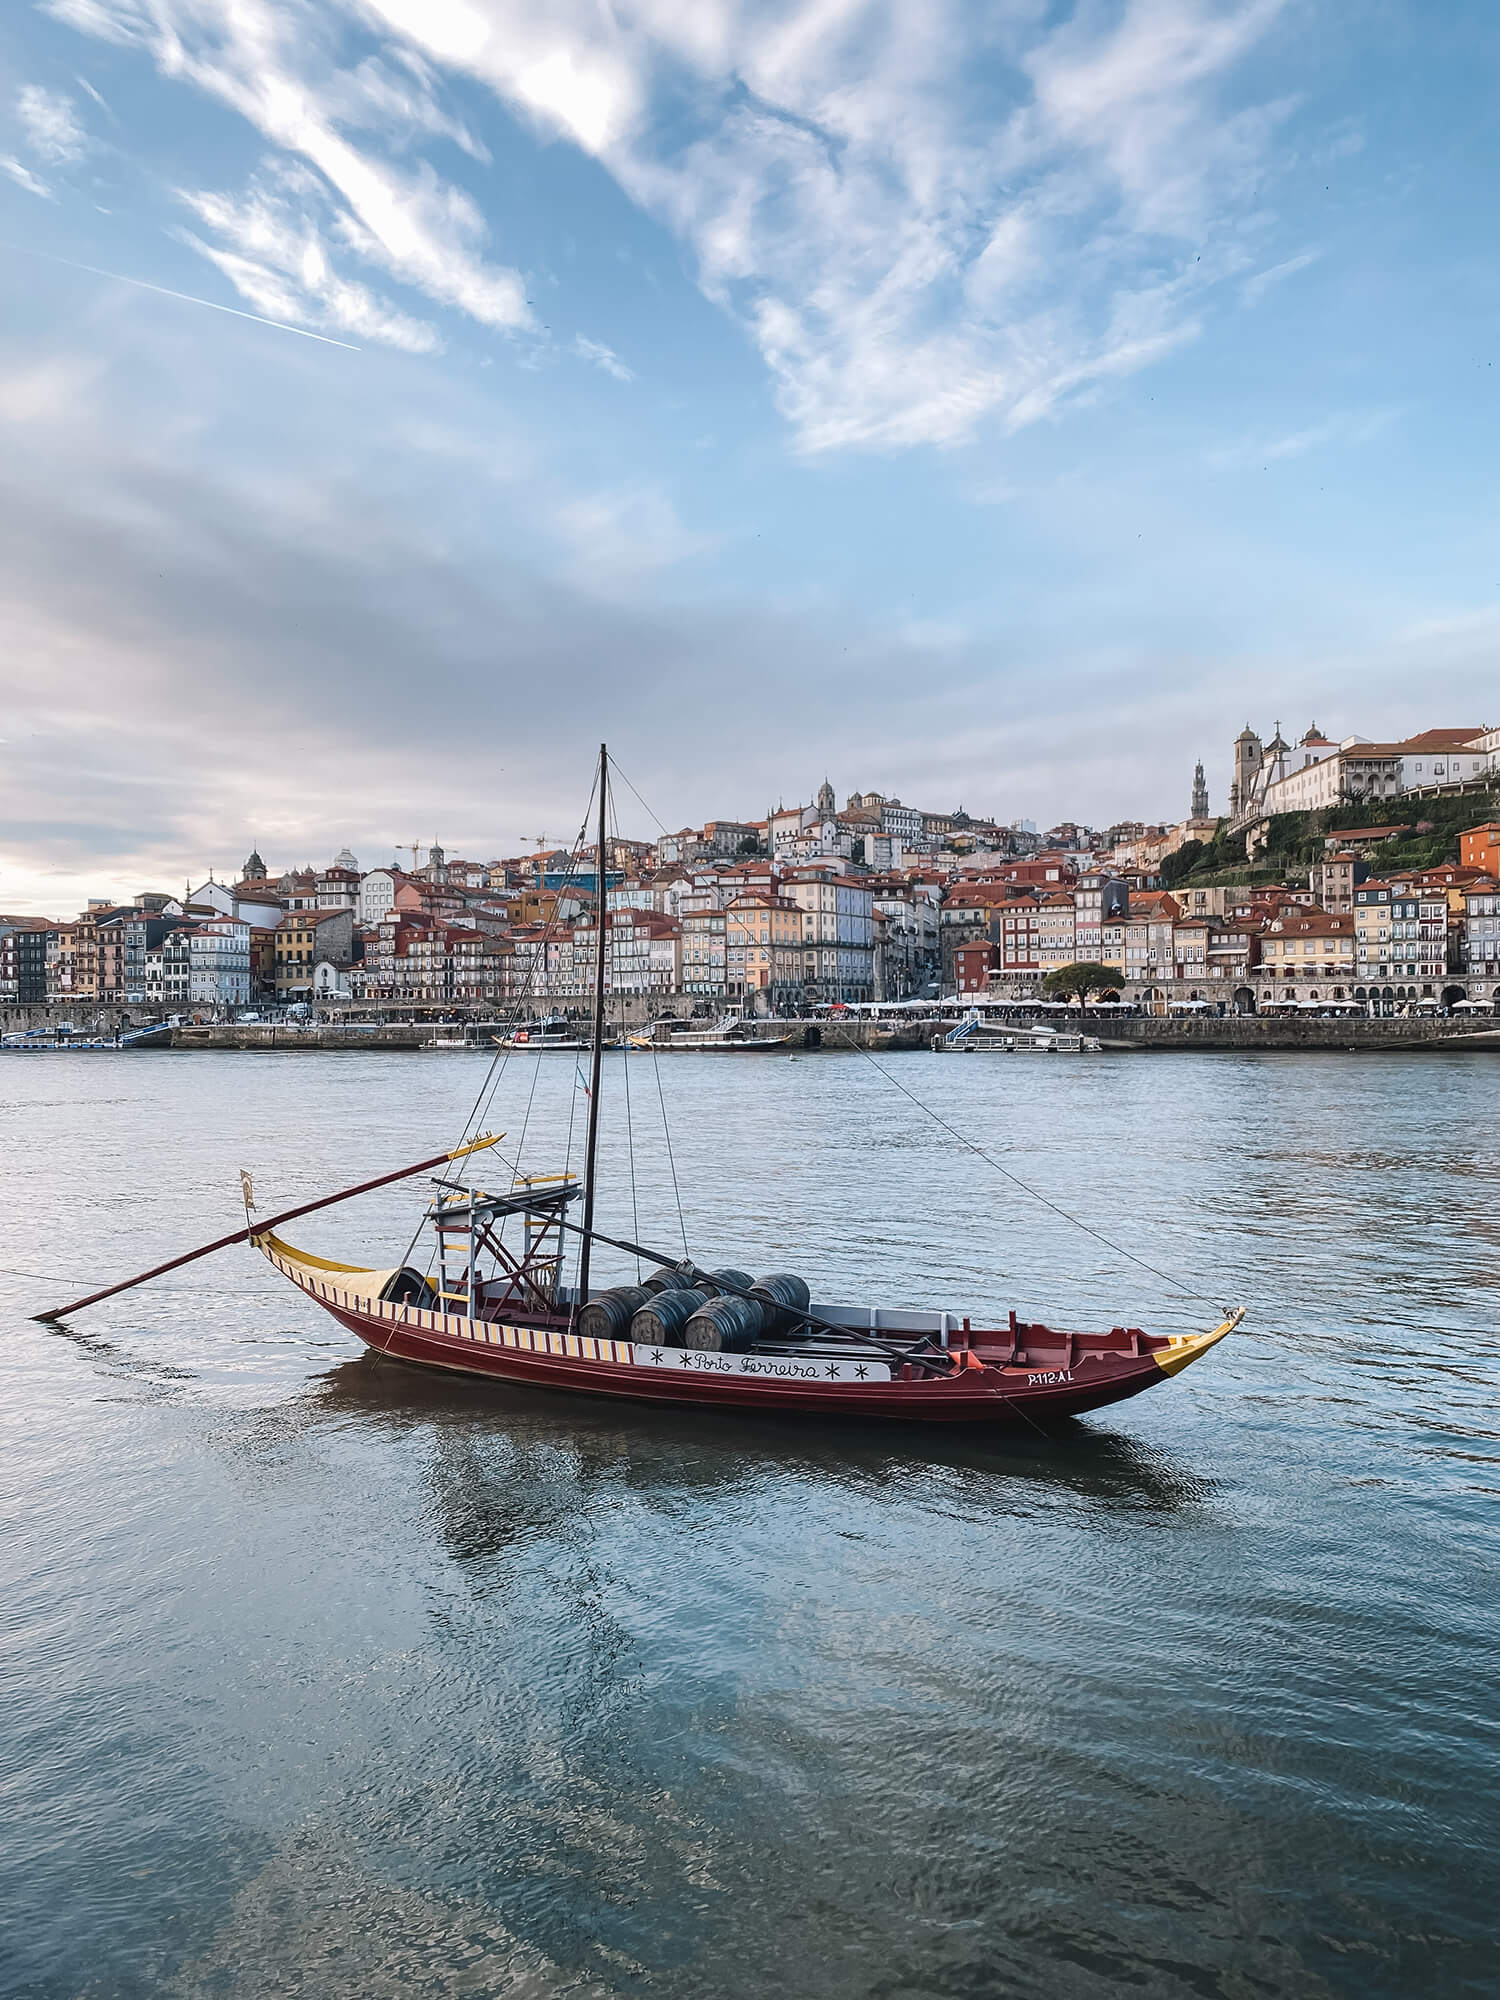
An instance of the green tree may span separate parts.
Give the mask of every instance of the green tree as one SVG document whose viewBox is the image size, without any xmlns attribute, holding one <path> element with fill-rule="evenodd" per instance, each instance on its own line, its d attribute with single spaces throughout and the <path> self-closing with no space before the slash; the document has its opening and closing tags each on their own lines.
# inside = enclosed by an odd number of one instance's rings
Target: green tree
<svg viewBox="0 0 1500 2000">
<path fill-rule="evenodd" d="M 1043 982 L 1043 991 L 1048 998 L 1065 999 L 1076 997 L 1086 1006 L 1091 994 L 1120 991 L 1125 983 L 1123 973 L 1115 968 L 1094 962 L 1075 962 L 1058 968 L 1047 974 Z"/>
<path fill-rule="evenodd" d="M 1197 840 L 1189 840 L 1173 853 L 1164 857 L 1160 864 L 1159 873 L 1164 886 L 1170 889 L 1192 874 L 1202 860 L 1207 850 L 1204 843 Z"/>
</svg>

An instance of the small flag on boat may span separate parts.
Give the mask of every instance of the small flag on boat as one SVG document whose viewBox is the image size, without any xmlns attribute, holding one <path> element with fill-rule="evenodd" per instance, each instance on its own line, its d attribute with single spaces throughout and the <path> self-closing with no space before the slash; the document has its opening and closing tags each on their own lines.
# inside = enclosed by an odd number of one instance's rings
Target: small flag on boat
<svg viewBox="0 0 1500 2000">
<path fill-rule="evenodd" d="M 252 1176 L 247 1170 L 240 1169 L 240 1177 L 244 1206 L 247 1211 L 253 1211 L 256 1205 L 254 1195 Z"/>
</svg>

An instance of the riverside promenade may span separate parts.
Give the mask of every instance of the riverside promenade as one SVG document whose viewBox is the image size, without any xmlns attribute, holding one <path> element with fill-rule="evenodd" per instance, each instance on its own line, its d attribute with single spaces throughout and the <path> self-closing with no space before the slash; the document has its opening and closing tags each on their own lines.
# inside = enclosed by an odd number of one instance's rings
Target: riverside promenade
<svg viewBox="0 0 1500 2000">
<path fill-rule="evenodd" d="M 1232 1016 L 1167 1019 L 1145 1016 L 1114 1017 L 1105 1010 L 1091 1009 L 1086 1015 L 1039 1015 L 1038 1024 L 1096 1036 L 1112 1052 L 1251 1051 L 1286 1053 L 1321 1051 L 1376 1053 L 1393 1050 L 1500 1054 L 1500 1022 Z M 171 1036 L 173 1050 L 254 1050 L 292 1053 L 416 1050 L 462 1032 L 452 1025 L 392 1024 L 374 1026 L 227 1024 L 176 1028 Z M 760 1037 L 793 1035 L 793 1052 L 928 1051 L 933 1036 L 957 1024 L 957 1012 L 951 1018 L 895 1027 L 876 1021 L 770 1021 L 746 1024 Z M 491 1048 L 487 1035 L 473 1038 L 476 1052 Z"/>
</svg>

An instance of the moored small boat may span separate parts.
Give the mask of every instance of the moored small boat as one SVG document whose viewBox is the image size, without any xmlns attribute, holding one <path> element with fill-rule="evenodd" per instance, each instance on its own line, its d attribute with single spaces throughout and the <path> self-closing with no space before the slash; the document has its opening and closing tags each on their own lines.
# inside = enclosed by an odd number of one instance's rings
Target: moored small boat
<svg viewBox="0 0 1500 2000">
<path fill-rule="evenodd" d="M 627 1047 L 660 1052 L 719 1052 L 754 1053 L 785 1049 L 798 1038 L 790 1032 L 761 1034 L 756 1026 L 738 1016 L 729 1016 L 711 1028 L 676 1030 L 660 1041 L 652 1032 L 630 1033 L 625 1038 Z"/>
<path fill-rule="evenodd" d="M 170 1047 L 172 1030 L 169 1024 L 156 1024 L 142 1029 L 123 1029 L 112 1035 L 88 1035 L 63 1026 L 53 1029 L 36 1029 L 9 1033 L 0 1038 L 0 1053 L 112 1053 L 164 1048 Z"/>
<path fill-rule="evenodd" d="M 553 1017 L 546 1020 L 522 1024 L 509 1032 L 491 1037 L 492 1044 L 501 1050 L 526 1053 L 553 1052 L 579 1054 L 588 1052 L 593 1045 L 592 1039 L 581 1036 L 573 1023 L 560 1017 Z"/>
</svg>

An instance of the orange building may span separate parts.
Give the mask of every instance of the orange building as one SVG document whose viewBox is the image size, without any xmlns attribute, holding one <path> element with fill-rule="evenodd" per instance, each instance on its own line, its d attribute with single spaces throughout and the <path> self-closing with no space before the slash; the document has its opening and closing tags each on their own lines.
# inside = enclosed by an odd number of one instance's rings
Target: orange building
<svg viewBox="0 0 1500 2000">
<path fill-rule="evenodd" d="M 1490 821 L 1460 834 L 1460 866 L 1476 868 L 1493 877 L 1500 877 L 1500 821 Z"/>
</svg>

